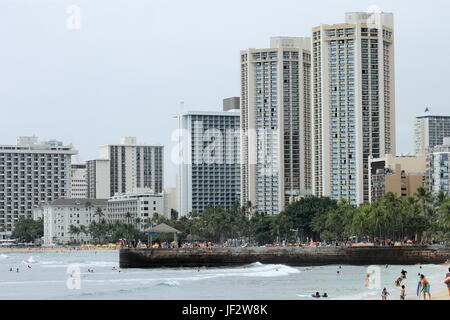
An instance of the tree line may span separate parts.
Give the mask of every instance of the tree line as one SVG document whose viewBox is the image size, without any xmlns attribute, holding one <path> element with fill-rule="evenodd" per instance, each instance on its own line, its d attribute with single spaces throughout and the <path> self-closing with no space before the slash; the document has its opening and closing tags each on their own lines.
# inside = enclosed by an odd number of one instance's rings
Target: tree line
<svg viewBox="0 0 450 320">
<path fill-rule="evenodd" d="M 401 198 L 392 193 L 388 193 L 381 199 L 373 203 L 355 206 L 344 200 L 338 202 L 326 197 L 306 197 L 290 204 L 280 215 L 270 216 L 258 213 L 250 202 L 241 207 L 238 203 L 228 210 L 221 208 L 208 208 L 203 213 L 193 212 L 187 216 L 179 217 L 177 212 L 173 210 L 170 219 L 157 214 L 143 221 L 128 214 L 125 222 L 108 222 L 100 208 L 96 212 L 97 219 L 87 226 L 70 226 L 69 231 L 74 243 L 80 241 L 80 236 L 87 235 L 94 239 L 97 243 L 116 242 L 121 239 L 147 240 L 149 235 L 141 231 L 161 223 L 165 223 L 181 231 L 179 239 L 201 240 L 222 243 L 228 239 L 246 239 L 251 243 L 261 245 L 284 241 L 289 242 L 301 242 L 314 241 L 327 242 L 352 240 L 371 241 L 378 239 L 397 241 L 411 240 L 417 242 L 450 242 L 450 199 L 442 192 L 434 196 L 421 186 L 413 197 Z M 32 222 L 22 218 L 16 225 L 12 237 L 29 241 L 43 234 L 43 222 Z M 156 234 L 154 240 L 159 241 L 170 240 L 173 236 Z"/>
</svg>

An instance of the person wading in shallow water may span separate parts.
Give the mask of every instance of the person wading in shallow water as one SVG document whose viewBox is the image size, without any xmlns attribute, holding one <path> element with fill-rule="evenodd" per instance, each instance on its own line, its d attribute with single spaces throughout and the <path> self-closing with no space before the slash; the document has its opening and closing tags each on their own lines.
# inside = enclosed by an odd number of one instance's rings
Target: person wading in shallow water
<svg viewBox="0 0 450 320">
<path fill-rule="evenodd" d="M 446 275 L 446 278 L 444 282 L 446 283 L 448 289 L 449 297 L 450 295 L 450 269 L 449 267 L 448 272 Z"/>
<path fill-rule="evenodd" d="M 423 292 L 424 300 L 426 300 L 426 296 L 428 292 L 429 299 L 431 300 L 430 285 L 430 284 L 427 280 L 423 274 L 421 274 L 420 277 L 422 285 L 422 289 L 421 291 Z"/>
<path fill-rule="evenodd" d="M 381 294 L 382 301 L 383 300 L 387 300 L 387 296 L 390 295 L 386 288 L 384 288 Z"/>
</svg>

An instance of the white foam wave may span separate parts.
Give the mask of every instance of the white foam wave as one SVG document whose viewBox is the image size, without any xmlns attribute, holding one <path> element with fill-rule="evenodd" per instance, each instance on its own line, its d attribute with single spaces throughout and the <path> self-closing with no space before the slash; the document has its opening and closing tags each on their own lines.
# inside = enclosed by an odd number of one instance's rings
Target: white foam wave
<svg viewBox="0 0 450 320">
<path fill-rule="evenodd" d="M 0 254 L 0 259 L 7 259 L 8 257 L 8 255 L 2 254 Z"/>
<path fill-rule="evenodd" d="M 37 263 L 38 261 L 33 257 L 35 256 L 30 256 L 26 261 L 26 262 L 31 263 Z"/>
</svg>

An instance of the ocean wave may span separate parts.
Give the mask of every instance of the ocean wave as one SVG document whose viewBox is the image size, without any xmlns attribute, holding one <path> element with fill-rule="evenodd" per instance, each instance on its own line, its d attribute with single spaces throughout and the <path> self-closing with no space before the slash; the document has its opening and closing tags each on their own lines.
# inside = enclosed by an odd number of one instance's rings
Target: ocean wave
<svg viewBox="0 0 450 320">
<path fill-rule="evenodd" d="M 41 263 L 41 266 L 45 268 L 66 268 L 69 266 L 75 266 L 75 265 L 81 268 L 92 268 L 96 267 L 101 268 L 106 267 L 110 268 L 115 267 L 113 266 L 118 267 L 118 262 L 106 261 L 93 261 L 77 262 L 67 263 L 61 264 L 61 262 L 55 261 L 48 261 Z"/>
<path fill-rule="evenodd" d="M 160 282 L 155 285 L 158 286 L 163 286 L 172 287 L 176 287 L 180 286 L 180 283 L 177 281 L 162 281 L 164 282 Z"/>
<path fill-rule="evenodd" d="M 2 254 L 0 254 L 0 259 L 7 259 L 8 257 L 8 255 Z"/>
</svg>

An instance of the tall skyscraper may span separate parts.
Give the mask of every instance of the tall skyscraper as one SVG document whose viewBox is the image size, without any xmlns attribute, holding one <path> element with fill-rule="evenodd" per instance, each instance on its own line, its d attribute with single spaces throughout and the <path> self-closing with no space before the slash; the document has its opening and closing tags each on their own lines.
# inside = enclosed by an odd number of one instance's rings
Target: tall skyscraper
<svg viewBox="0 0 450 320">
<path fill-rule="evenodd" d="M 241 204 L 250 203 L 261 213 L 272 215 L 280 213 L 293 197 L 310 194 L 312 180 L 311 171 L 311 125 L 310 102 L 311 56 L 310 52 L 311 38 L 276 37 L 271 39 L 270 49 L 249 49 L 241 52 L 241 176 Z"/>
<path fill-rule="evenodd" d="M 110 198 L 111 194 L 111 190 L 110 183 L 111 185 L 110 172 L 111 172 L 109 159 L 96 159 L 87 161 L 86 166 L 87 196 L 88 199 L 106 199 Z"/>
<path fill-rule="evenodd" d="M 114 145 L 106 145 L 100 147 L 100 159 L 109 159 L 110 169 L 110 196 L 114 196 L 117 193 L 130 193 L 137 189 L 148 188 L 158 194 L 163 192 L 163 155 L 164 149 L 163 145 L 137 144 L 135 137 L 126 137 L 122 139 L 120 144 Z"/>
<path fill-rule="evenodd" d="M 415 153 L 418 155 L 424 155 L 434 147 L 443 144 L 443 139 L 446 137 L 450 137 L 450 116 L 437 116 L 431 115 L 428 111 L 425 115 L 417 117 L 414 123 L 414 139 Z"/>
<path fill-rule="evenodd" d="M 370 175 L 369 164 L 369 157 L 379 158 L 387 154 L 395 154 L 395 100 L 394 57 L 394 32 L 393 13 L 346 13 L 346 20 L 344 24 L 322 25 L 313 29 L 312 50 L 313 83 L 312 98 L 313 144 L 312 148 L 313 160 L 313 181 L 314 193 L 319 196 L 327 196 L 337 199 L 347 199 L 356 204 L 368 202 L 370 197 L 369 180 Z"/>
<path fill-rule="evenodd" d="M 16 145 L 0 145 L 0 239 L 10 238 L 15 224 L 21 216 L 31 218 L 33 208 L 57 199 L 66 199 L 70 196 L 71 176 L 71 157 L 77 153 L 71 145 L 65 146 L 60 142 L 54 140 L 41 142 L 35 137 L 19 137 Z"/>
<path fill-rule="evenodd" d="M 179 115 L 179 146 L 181 146 L 177 177 L 178 211 L 180 216 L 185 216 L 193 211 L 201 213 L 209 207 L 221 207 L 227 210 L 240 201 L 240 154 L 239 131 L 240 123 L 238 110 L 223 112 L 186 112 Z"/>
</svg>

